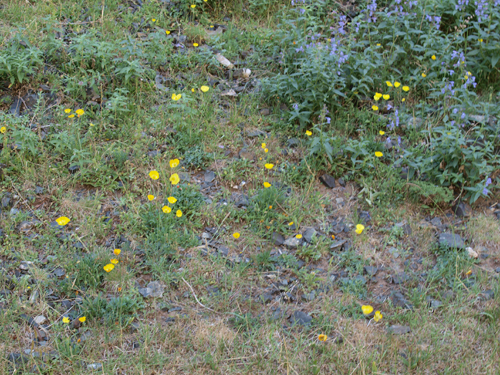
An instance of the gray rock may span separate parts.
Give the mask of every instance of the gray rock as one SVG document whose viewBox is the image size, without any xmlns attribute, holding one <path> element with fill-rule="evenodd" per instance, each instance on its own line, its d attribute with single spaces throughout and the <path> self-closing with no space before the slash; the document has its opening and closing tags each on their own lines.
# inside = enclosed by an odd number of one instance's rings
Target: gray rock
<svg viewBox="0 0 500 375">
<path fill-rule="evenodd" d="M 494 291 L 490 289 L 488 290 L 486 290 L 479 295 L 479 298 L 484 301 L 490 300 L 494 298 Z"/>
<path fill-rule="evenodd" d="M 433 299 L 429 297 L 427 299 L 428 304 L 429 302 L 429 307 L 432 309 L 436 309 L 442 306 L 444 304 L 441 301 Z"/>
<path fill-rule="evenodd" d="M 239 207 L 244 207 L 248 206 L 249 202 L 249 200 L 248 196 L 243 194 L 237 193 L 232 193 L 231 195 L 231 199 L 236 206 Z"/>
<path fill-rule="evenodd" d="M 495 270 L 496 273 L 500 273 L 500 267 L 497 267 Z"/>
<path fill-rule="evenodd" d="M 471 215 L 472 211 L 471 207 L 467 204 L 464 202 L 458 202 L 452 209 L 455 214 L 459 217 L 467 217 Z"/>
<path fill-rule="evenodd" d="M 316 295 L 315 291 L 311 291 L 310 293 L 306 293 L 302 295 L 302 298 L 307 301 L 313 301 L 316 296 Z"/>
<path fill-rule="evenodd" d="M 406 334 L 411 332 L 411 330 L 409 326 L 394 325 L 390 327 L 387 330 L 389 333 L 397 335 L 401 335 Z"/>
<path fill-rule="evenodd" d="M 93 364 L 88 364 L 87 367 L 88 370 L 101 370 L 103 367 L 102 363 L 91 363 Z"/>
<path fill-rule="evenodd" d="M 394 306 L 399 307 L 406 309 L 412 309 L 413 307 L 410 302 L 406 299 L 402 293 L 396 291 L 391 293 L 390 298 L 391 301 Z"/>
<path fill-rule="evenodd" d="M 302 325 L 310 325 L 312 319 L 313 318 L 306 313 L 301 311 L 295 311 L 290 317 L 290 323 L 293 325 L 297 324 Z"/>
<path fill-rule="evenodd" d="M 485 123 L 486 117 L 481 115 L 470 115 L 468 116 L 469 120 L 470 120 L 477 123 Z"/>
<path fill-rule="evenodd" d="M 317 231 L 313 228 L 307 228 L 303 233 L 303 238 L 304 238 L 306 242 L 311 243 L 313 239 L 317 237 Z"/>
<path fill-rule="evenodd" d="M 273 232 L 272 237 L 272 239 L 275 245 L 277 246 L 281 246 L 285 241 L 285 240 L 284 236 L 279 233 L 275 232 Z"/>
<path fill-rule="evenodd" d="M 343 187 L 347 186 L 346 185 L 344 178 L 339 178 L 338 181 L 339 185 Z"/>
<path fill-rule="evenodd" d="M 40 315 L 33 318 L 33 321 L 37 324 L 42 324 L 46 321 L 46 317 L 42 315 Z"/>
<path fill-rule="evenodd" d="M 262 116 L 266 116 L 270 115 L 270 109 L 268 108 L 264 108 L 259 111 L 259 112 Z"/>
<path fill-rule="evenodd" d="M 376 275 L 378 271 L 378 267 L 372 266 L 364 266 L 364 270 L 365 274 L 370 275 L 368 276 L 372 277 Z"/>
<path fill-rule="evenodd" d="M 440 218 L 438 217 L 436 217 L 431 220 L 431 224 L 437 227 L 440 227 L 442 224 L 442 222 Z"/>
<path fill-rule="evenodd" d="M 268 134 L 264 131 L 257 129 L 255 130 L 247 131 L 246 133 L 247 137 L 252 138 L 262 137 L 266 137 L 267 135 Z"/>
<path fill-rule="evenodd" d="M 325 174 L 321 176 L 320 175 L 319 179 L 326 187 L 330 188 L 334 188 L 335 186 L 335 180 L 332 176 L 328 174 Z"/>
<path fill-rule="evenodd" d="M 333 250 L 341 250 L 342 246 L 348 241 L 346 240 L 337 240 L 339 241 L 335 241 L 331 246 L 330 244 L 330 249 Z"/>
<path fill-rule="evenodd" d="M 292 237 L 285 240 L 284 245 L 289 248 L 293 248 L 293 249 L 298 247 L 301 244 L 302 240 L 295 237 Z"/>
<path fill-rule="evenodd" d="M 208 183 L 212 182 L 216 177 L 215 172 L 211 171 L 206 171 L 204 175 L 204 181 Z"/>
<path fill-rule="evenodd" d="M 290 138 L 287 142 L 287 146 L 290 148 L 296 148 L 300 143 L 298 139 L 294 138 Z"/>
<path fill-rule="evenodd" d="M 389 252 L 393 257 L 397 259 L 400 255 L 399 250 L 397 248 L 393 247 L 392 247 L 388 250 Z"/>
<path fill-rule="evenodd" d="M 447 233 L 443 233 L 439 235 L 439 244 L 444 247 L 450 248 L 465 249 L 465 244 L 463 240 L 458 234 Z"/>
<path fill-rule="evenodd" d="M 28 363 L 29 363 L 30 359 L 28 356 L 18 353 L 11 353 L 7 355 L 7 361 L 8 361 L 20 367 Z"/>
<path fill-rule="evenodd" d="M 157 297 L 161 298 L 163 294 L 164 290 L 164 286 L 158 281 L 154 281 L 149 283 L 146 288 L 139 288 L 138 290 L 141 295 L 145 298 L 152 297 Z"/>
</svg>

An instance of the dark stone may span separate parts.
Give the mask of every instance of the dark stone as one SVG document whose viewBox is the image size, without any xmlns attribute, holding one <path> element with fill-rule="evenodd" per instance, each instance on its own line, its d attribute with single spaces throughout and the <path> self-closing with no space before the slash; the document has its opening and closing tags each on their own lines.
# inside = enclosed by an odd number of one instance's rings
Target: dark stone
<svg viewBox="0 0 500 375">
<path fill-rule="evenodd" d="M 248 196 L 243 194 L 237 193 L 232 193 L 231 195 L 231 199 L 236 206 L 239 207 L 244 207 L 248 206 L 249 202 L 249 200 Z"/>
<path fill-rule="evenodd" d="M 500 267 L 497 267 L 495 270 L 496 273 L 500 273 Z"/>
<path fill-rule="evenodd" d="M 147 154 L 148 157 L 155 157 L 161 155 L 161 152 L 156 150 L 152 150 L 154 151 L 149 151 Z"/>
<path fill-rule="evenodd" d="M 53 272 L 54 275 L 58 278 L 62 278 L 66 275 L 66 271 L 62 268 L 56 268 Z"/>
<path fill-rule="evenodd" d="M 347 186 L 346 185 L 345 180 L 343 178 L 339 178 L 338 181 L 339 185 L 343 187 Z"/>
<path fill-rule="evenodd" d="M 313 318 L 306 313 L 301 311 L 295 311 L 290 317 L 290 323 L 293 325 L 297 324 L 302 325 L 310 325 L 311 322 Z"/>
<path fill-rule="evenodd" d="M 20 115 L 20 111 L 22 103 L 22 99 L 18 97 L 19 98 L 16 98 L 12 104 L 9 109 L 9 114 L 13 114 L 14 116 L 19 117 Z"/>
<path fill-rule="evenodd" d="M 141 295 L 145 298 L 152 297 L 162 297 L 164 291 L 164 287 L 160 282 L 156 281 L 149 283 L 146 288 L 139 288 L 138 290 Z"/>
<path fill-rule="evenodd" d="M 326 187 L 330 188 L 334 188 L 335 186 L 335 179 L 331 176 L 327 174 L 325 174 L 321 176 L 320 175 L 319 179 Z"/>
<path fill-rule="evenodd" d="M 247 137 L 252 138 L 262 137 L 266 137 L 267 135 L 268 134 L 264 131 L 257 129 L 256 130 L 248 131 L 246 133 Z"/>
<path fill-rule="evenodd" d="M 167 317 L 165 320 L 165 321 L 167 324 L 171 324 L 175 323 L 175 319 L 176 321 L 175 317 Z"/>
<path fill-rule="evenodd" d="M 270 109 L 268 108 L 264 108 L 259 111 L 260 115 L 265 116 L 271 115 L 270 114 Z"/>
<path fill-rule="evenodd" d="M 294 138 L 290 138 L 287 142 L 287 146 L 290 148 L 294 148 L 298 146 L 299 146 L 300 143 L 298 139 Z"/>
<path fill-rule="evenodd" d="M 35 194 L 43 194 L 44 190 L 44 188 L 37 186 L 35 188 Z"/>
<path fill-rule="evenodd" d="M 404 296 L 401 292 L 399 292 L 395 291 L 391 293 L 390 297 L 389 297 L 395 307 L 400 307 L 406 309 L 412 309 L 413 307 L 411 304 Z"/>
<path fill-rule="evenodd" d="M 338 250 L 338 251 L 342 250 L 343 245 L 348 241 L 346 240 L 337 240 L 339 241 L 335 241 L 331 246 L 330 244 L 330 249 L 333 250 Z"/>
<path fill-rule="evenodd" d="M 401 272 L 391 277 L 393 283 L 397 285 L 400 284 L 401 284 L 409 280 L 410 277 L 404 272 Z"/>
<path fill-rule="evenodd" d="M 440 227 L 442 224 L 442 222 L 440 218 L 438 217 L 433 218 L 431 221 L 430 221 L 432 225 L 437 226 L 435 227 Z"/>
<path fill-rule="evenodd" d="M 317 231 L 313 228 L 307 228 L 303 233 L 303 238 L 304 238 L 306 242 L 311 243 L 314 236 L 315 239 L 317 236 Z"/>
<path fill-rule="evenodd" d="M 456 205 L 452 207 L 453 212 L 459 217 L 466 217 L 471 215 L 472 211 L 470 207 L 465 203 L 461 201 L 456 204 Z"/>
<path fill-rule="evenodd" d="M 68 170 L 71 174 L 74 174 L 81 168 L 77 165 L 73 165 L 69 167 Z"/>
<path fill-rule="evenodd" d="M 275 232 L 272 235 L 272 239 L 274 243 L 276 246 L 280 246 L 284 243 L 285 239 L 284 236 L 279 233 Z"/>
<path fill-rule="evenodd" d="M 371 217 L 369 212 L 367 211 L 361 211 L 360 215 L 360 219 L 365 223 L 371 221 Z"/>
<path fill-rule="evenodd" d="M 372 277 L 376 275 L 378 271 L 378 267 L 372 266 L 364 266 L 364 270 L 365 274 L 370 275 L 368 276 Z"/>
<path fill-rule="evenodd" d="M 18 353 L 11 353 L 7 355 L 7 361 L 8 361 L 15 364 L 17 366 L 22 366 L 28 363 L 29 363 L 30 359 L 28 356 Z"/>
<path fill-rule="evenodd" d="M 494 291 L 490 289 L 481 293 L 479 296 L 480 299 L 485 301 L 490 300 L 494 298 Z"/>
<path fill-rule="evenodd" d="M 411 332 L 411 330 L 409 326 L 394 325 L 390 327 L 387 330 L 389 333 L 397 335 L 401 335 L 406 334 Z"/>
<path fill-rule="evenodd" d="M 439 235 L 439 244 L 444 247 L 450 248 L 465 249 L 465 244 L 461 237 L 457 234 L 447 233 L 443 233 Z"/>
</svg>

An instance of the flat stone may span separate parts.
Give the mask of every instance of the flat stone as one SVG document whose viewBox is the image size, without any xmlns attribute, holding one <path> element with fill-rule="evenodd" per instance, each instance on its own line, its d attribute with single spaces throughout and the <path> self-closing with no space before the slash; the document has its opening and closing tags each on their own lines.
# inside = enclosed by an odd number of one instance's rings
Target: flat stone
<svg viewBox="0 0 500 375">
<path fill-rule="evenodd" d="M 246 132 L 247 137 L 252 138 L 262 137 L 266 137 L 267 135 L 267 133 L 266 132 L 259 129 L 255 129 L 257 130 L 251 130 Z"/>
<path fill-rule="evenodd" d="M 335 186 L 335 180 L 332 176 L 328 174 L 325 174 L 321 176 L 320 175 L 319 179 L 326 187 L 330 188 L 334 188 Z"/>
<path fill-rule="evenodd" d="M 317 237 L 317 231 L 313 228 L 307 228 L 303 233 L 303 238 L 304 238 L 306 242 L 311 243 L 313 239 Z"/>
<path fill-rule="evenodd" d="M 272 237 L 272 239 L 275 245 L 278 246 L 282 246 L 285 241 L 285 240 L 284 236 L 279 233 L 275 232 L 273 232 Z"/>
<path fill-rule="evenodd" d="M 39 325 L 44 323 L 46 321 L 46 317 L 42 315 L 40 315 L 33 318 L 33 320 L 34 322 Z"/>
<path fill-rule="evenodd" d="M 238 193 L 232 193 L 231 195 L 231 199 L 236 206 L 239 207 L 245 207 L 249 205 L 249 199 L 247 195 Z"/>
<path fill-rule="evenodd" d="M 93 364 L 88 364 L 87 367 L 88 370 L 101 370 L 103 367 L 102 363 L 91 363 Z"/>
<path fill-rule="evenodd" d="M 452 209 L 456 216 L 461 217 L 467 217 L 471 215 L 472 213 L 472 209 L 469 205 L 464 202 L 458 202 Z"/>
<path fill-rule="evenodd" d="M 216 177 L 216 176 L 215 172 L 211 171 L 206 171 L 204 175 L 204 181 L 208 183 L 212 182 Z"/>
<path fill-rule="evenodd" d="M 391 301 L 394 306 L 399 307 L 406 309 L 412 309 L 413 307 L 410 302 L 406 299 L 402 293 L 396 291 L 391 293 L 390 298 Z"/>
<path fill-rule="evenodd" d="M 443 233 L 439 235 L 439 244 L 442 246 L 450 248 L 465 249 L 465 244 L 463 240 L 458 234 L 447 233 Z"/>
<path fill-rule="evenodd" d="M 438 217 L 433 218 L 431 221 L 430 221 L 432 225 L 437 226 L 435 227 L 440 227 L 442 224 L 442 222 L 440 218 Z"/>
<path fill-rule="evenodd" d="M 268 108 L 264 108 L 259 111 L 260 115 L 265 116 L 271 115 L 270 114 L 270 109 Z"/>
<path fill-rule="evenodd" d="M 411 332 L 411 330 L 409 326 L 394 325 L 390 327 L 387 330 L 389 333 L 397 335 L 401 335 L 406 334 Z"/>
<path fill-rule="evenodd" d="M 290 148 L 296 148 L 300 143 L 298 139 L 296 138 L 290 138 L 287 142 L 287 146 Z"/>
<path fill-rule="evenodd" d="M 154 281 L 149 283 L 146 288 L 139 288 L 138 290 L 141 295 L 145 298 L 152 297 L 157 297 L 161 298 L 163 294 L 164 290 L 164 286 L 158 281 Z"/>
<path fill-rule="evenodd" d="M 372 277 L 376 275 L 378 271 L 378 267 L 372 266 L 364 266 L 364 270 L 365 274 L 370 275 L 368 276 Z"/>
<path fill-rule="evenodd" d="M 296 248 L 301 245 L 302 240 L 295 237 L 292 237 L 285 240 L 284 245 L 289 248 Z"/>
<path fill-rule="evenodd" d="M 302 311 L 295 311 L 290 317 L 290 322 L 293 326 L 294 324 L 305 325 L 310 325 L 312 319 L 313 318 L 306 313 Z"/>
<path fill-rule="evenodd" d="M 494 299 L 494 291 L 490 289 L 488 290 L 486 290 L 479 295 L 479 298 L 484 301 L 485 301 L 489 300 Z"/>
<path fill-rule="evenodd" d="M 400 256 L 399 251 L 397 248 L 393 247 L 392 247 L 388 250 L 389 252 L 393 257 L 397 259 Z"/>
<path fill-rule="evenodd" d="M 348 240 L 337 240 L 339 241 L 335 241 L 331 246 L 330 244 L 330 249 L 333 250 L 340 250 L 342 247 L 347 241 Z"/>
</svg>

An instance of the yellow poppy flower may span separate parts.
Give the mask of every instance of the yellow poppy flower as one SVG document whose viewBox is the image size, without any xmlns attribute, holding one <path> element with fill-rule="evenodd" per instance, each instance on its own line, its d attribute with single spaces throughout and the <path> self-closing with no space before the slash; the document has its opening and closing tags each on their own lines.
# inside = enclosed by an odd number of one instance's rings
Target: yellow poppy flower
<svg viewBox="0 0 500 375">
<path fill-rule="evenodd" d="M 403 88 L 403 91 L 408 92 L 410 90 L 409 86 L 403 86 L 402 90 Z"/>
<path fill-rule="evenodd" d="M 201 91 L 204 92 L 208 92 L 209 90 L 209 86 L 206 86 L 204 85 L 200 87 Z"/>
<path fill-rule="evenodd" d="M 308 130 L 307 129 L 305 133 L 307 136 L 311 136 L 312 134 L 312 132 Z"/>
<path fill-rule="evenodd" d="M 389 100 L 390 99 L 390 95 L 389 94 L 385 94 L 384 96 L 383 94 L 383 99 L 385 100 Z"/>
<path fill-rule="evenodd" d="M 62 322 L 66 324 L 69 324 L 70 323 L 70 319 L 67 317 L 63 317 Z"/>
<path fill-rule="evenodd" d="M 374 315 L 374 318 L 373 318 L 375 321 L 376 322 L 380 321 L 383 317 L 383 316 L 380 311 L 377 310 Z"/>
<path fill-rule="evenodd" d="M 399 84 L 401 83 L 396 81 L 394 84 L 394 87 L 398 88 L 401 84 Z"/>
<path fill-rule="evenodd" d="M 384 135 L 386 133 L 384 131 L 380 130 L 379 133 L 380 135 Z"/>
<path fill-rule="evenodd" d="M 375 154 L 375 156 L 379 158 L 383 156 L 383 153 L 379 151 L 376 151 Z"/>
<path fill-rule="evenodd" d="M 302 237 L 302 235 L 301 234 L 297 234 L 295 237 L 298 239 L 301 239 Z"/>
<path fill-rule="evenodd" d="M 171 168 L 174 168 L 178 166 L 179 164 L 179 159 L 173 159 L 169 161 L 169 164 Z"/>
<path fill-rule="evenodd" d="M 168 197 L 167 199 L 170 204 L 175 204 L 177 201 L 178 200 L 174 197 Z"/>
<path fill-rule="evenodd" d="M 119 263 L 118 259 L 111 259 L 110 262 L 111 263 L 115 265 Z"/>
<path fill-rule="evenodd" d="M 265 168 L 270 170 L 271 169 L 274 167 L 274 164 L 270 163 L 266 163 L 265 166 Z"/>
<path fill-rule="evenodd" d="M 171 208 L 168 206 L 164 206 L 163 205 L 162 210 L 164 213 L 169 213 L 171 212 Z"/>
<path fill-rule="evenodd" d="M 85 113 L 83 109 L 79 109 L 75 111 L 77 112 L 76 113 L 78 116 L 79 117 Z"/>
<path fill-rule="evenodd" d="M 406 99 L 404 98 L 403 97 L 402 102 L 405 102 Z"/>
<path fill-rule="evenodd" d="M 169 178 L 171 179 L 169 179 L 172 185 L 177 185 L 179 183 L 180 179 L 178 174 L 176 173 L 175 173 Z"/>
<path fill-rule="evenodd" d="M 58 218 L 57 217 L 56 221 L 60 226 L 64 226 L 68 224 L 70 221 L 71 220 L 67 217 L 63 216 Z"/>
<path fill-rule="evenodd" d="M 69 118 L 74 118 L 75 116 L 75 114 L 72 114 L 67 117 Z"/>
<path fill-rule="evenodd" d="M 373 105 L 372 108 L 374 111 L 378 111 L 379 108 L 377 107 L 379 106 Z"/>
<path fill-rule="evenodd" d="M 365 229 L 364 225 L 360 224 L 358 224 L 357 223 L 355 232 L 358 234 L 362 234 L 363 230 Z"/>
<path fill-rule="evenodd" d="M 271 184 L 267 182 L 264 182 L 263 184 L 265 188 L 267 188 L 271 187 Z"/>
<path fill-rule="evenodd" d="M 425 75 L 427 74 L 423 73 L 420 75 L 424 78 L 427 76 Z"/>
<path fill-rule="evenodd" d="M 288 225 L 291 226 L 295 223 L 292 221 L 293 222 L 289 222 Z"/>
<path fill-rule="evenodd" d="M 371 305 L 362 305 L 361 308 L 364 315 L 368 315 L 372 313 L 374 309 L 373 308 Z"/>
<path fill-rule="evenodd" d="M 482 43 L 483 41 L 483 39 L 481 38 L 477 40 L 479 41 L 477 42 Z"/>
<path fill-rule="evenodd" d="M 69 109 L 65 109 L 64 112 L 67 114 L 71 112 L 71 109 L 67 108 Z"/>
<path fill-rule="evenodd" d="M 376 94 L 375 92 L 374 99 L 376 101 L 377 101 L 383 96 L 382 94 L 377 92 Z"/>
<path fill-rule="evenodd" d="M 177 96 L 174 92 L 172 95 L 172 100 L 177 101 L 182 97 L 182 94 L 177 94 Z"/>
<path fill-rule="evenodd" d="M 192 4 L 191 7 L 192 8 L 194 9 L 196 6 L 195 4 Z"/>
<path fill-rule="evenodd" d="M 431 59 L 434 60 L 436 60 L 436 56 L 434 55 L 432 55 Z"/>
<path fill-rule="evenodd" d="M 199 46 L 198 43 L 193 43 L 193 44 L 194 47 L 198 47 Z"/>
<path fill-rule="evenodd" d="M 78 320 L 82 323 L 84 323 L 86 321 L 86 317 L 84 315 L 82 318 L 81 316 Z"/>
<path fill-rule="evenodd" d="M 155 170 L 149 172 L 149 175 L 151 179 L 156 180 L 159 178 L 159 173 Z"/>
<path fill-rule="evenodd" d="M 176 216 L 180 218 L 180 216 L 181 218 L 183 214 L 181 210 L 177 210 L 176 212 Z"/>
<path fill-rule="evenodd" d="M 318 336 L 318 340 L 322 342 L 325 342 L 327 339 L 327 335 L 323 334 L 321 334 Z"/>
<path fill-rule="evenodd" d="M 151 201 L 155 199 L 155 196 L 150 194 L 147 196 L 147 197 L 149 201 Z"/>
<path fill-rule="evenodd" d="M 169 30 L 166 30 L 165 32 L 168 36 L 171 32 Z"/>
<path fill-rule="evenodd" d="M 155 20 L 153 17 L 152 22 L 156 22 L 156 18 Z"/>
<path fill-rule="evenodd" d="M 262 143 L 261 146 L 262 149 L 265 149 L 266 147 L 266 143 Z"/>
<path fill-rule="evenodd" d="M 0 133 L 4 134 L 6 132 L 7 128 L 4 126 L 2 127 L 0 127 Z"/>
<path fill-rule="evenodd" d="M 269 150 L 266 148 L 264 150 L 265 153 L 268 153 Z"/>
<path fill-rule="evenodd" d="M 114 265 L 112 264 L 108 264 L 102 268 L 104 269 L 104 270 L 109 273 L 110 272 L 114 269 Z"/>
<path fill-rule="evenodd" d="M 389 87 L 393 87 L 393 85 L 390 81 L 386 81 L 387 86 Z"/>
<path fill-rule="evenodd" d="M 121 253 L 121 249 L 114 249 L 113 253 L 116 255 L 119 255 Z"/>
<path fill-rule="evenodd" d="M 234 234 L 233 232 L 233 236 L 236 240 L 237 239 L 240 237 L 240 233 L 236 232 Z"/>
</svg>

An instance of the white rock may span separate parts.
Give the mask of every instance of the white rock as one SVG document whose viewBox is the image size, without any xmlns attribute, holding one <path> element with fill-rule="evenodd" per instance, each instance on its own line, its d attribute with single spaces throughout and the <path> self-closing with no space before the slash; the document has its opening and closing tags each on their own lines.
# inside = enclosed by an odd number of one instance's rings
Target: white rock
<svg viewBox="0 0 500 375">
<path fill-rule="evenodd" d="M 218 52 L 215 56 L 217 60 L 218 61 L 224 66 L 230 69 L 233 69 L 234 67 L 234 66 L 229 60 L 219 53 Z"/>
<path fill-rule="evenodd" d="M 42 315 L 38 316 L 36 316 L 33 320 L 34 322 L 38 324 L 42 324 L 46 321 L 46 317 L 45 317 Z"/>
<path fill-rule="evenodd" d="M 471 247 L 467 247 L 466 250 L 468 254 L 471 258 L 478 258 L 478 256 L 479 256 L 477 252 L 472 249 Z"/>
</svg>

